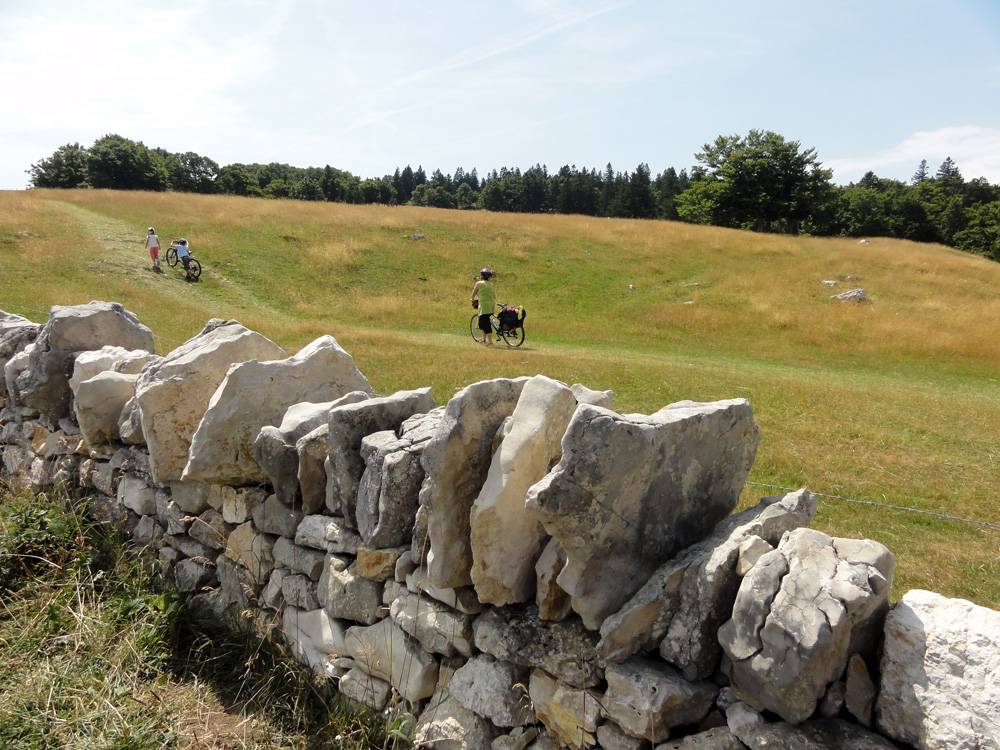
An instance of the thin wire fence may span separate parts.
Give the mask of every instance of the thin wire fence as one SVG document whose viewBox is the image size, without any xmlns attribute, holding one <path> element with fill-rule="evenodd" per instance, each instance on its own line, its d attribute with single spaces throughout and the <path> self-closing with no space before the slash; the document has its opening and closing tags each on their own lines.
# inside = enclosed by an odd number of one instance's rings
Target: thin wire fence
<svg viewBox="0 0 1000 750">
<path fill-rule="evenodd" d="M 953 515 L 937 511 L 885 503 L 871 500 L 855 498 L 809 490 L 813 494 L 822 497 L 853 504 L 890 509 L 900 512 L 918 514 L 978 526 L 989 529 L 1000 531 L 1000 524 L 984 520 Z M 773 484 L 753 481 L 746 481 L 748 485 L 791 492 L 800 489 Z"/>
</svg>

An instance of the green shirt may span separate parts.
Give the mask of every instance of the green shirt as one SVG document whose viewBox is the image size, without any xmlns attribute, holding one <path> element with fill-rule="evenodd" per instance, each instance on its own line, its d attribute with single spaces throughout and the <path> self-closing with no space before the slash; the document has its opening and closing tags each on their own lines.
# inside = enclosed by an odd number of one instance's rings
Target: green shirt
<svg viewBox="0 0 1000 750">
<path fill-rule="evenodd" d="M 478 313 L 481 315 L 486 314 L 493 314 L 496 309 L 496 298 L 495 291 L 492 281 L 484 281 L 478 286 L 477 297 L 479 301 Z"/>
</svg>

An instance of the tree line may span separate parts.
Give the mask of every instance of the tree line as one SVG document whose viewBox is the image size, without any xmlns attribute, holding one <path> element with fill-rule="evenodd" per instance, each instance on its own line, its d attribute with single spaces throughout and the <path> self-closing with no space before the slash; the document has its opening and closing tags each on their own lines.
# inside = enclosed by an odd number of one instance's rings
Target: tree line
<svg viewBox="0 0 1000 750">
<path fill-rule="evenodd" d="M 828 236 L 880 236 L 944 243 L 1000 261 L 1000 187 L 983 178 L 967 180 L 949 157 L 932 173 L 925 159 L 908 182 L 866 174 L 858 181 L 845 186 L 833 184 L 831 171 L 824 168 L 815 151 L 772 131 L 751 130 L 747 135 L 719 136 L 695 154 L 696 164 L 690 171 L 669 167 L 654 176 L 647 163 L 621 173 L 608 164 L 603 170 L 566 165 L 551 173 L 545 165 L 494 170 L 480 177 L 476 169 L 426 173 L 422 166 L 397 168 L 392 175 L 365 179 L 332 166 L 303 168 L 281 163 L 224 165 L 193 152 L 173 153 L 116 135 L 103 136 L 86 148 L 77 143 L 62 146 L 27 170 L 33 187 L 163 190 L 367 204 L 408 205 L 515 212 L 547 212 L 614 217 L 673 220 L 766 232 Z"/>
</svg>

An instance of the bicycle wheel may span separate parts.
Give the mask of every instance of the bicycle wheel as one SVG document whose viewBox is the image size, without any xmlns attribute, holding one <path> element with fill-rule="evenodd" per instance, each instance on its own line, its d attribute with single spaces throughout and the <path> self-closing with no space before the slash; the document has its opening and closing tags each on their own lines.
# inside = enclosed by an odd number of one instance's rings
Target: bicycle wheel
<svg viewBox="0 0 1000 750">
<path fill-rule="evenodd" d="M 167 252 L 166 256 L 167 262 L 170 267 L 175 267 L 178 262 L 178 258 L 176 248 L 170 247 Z"/>
<path fill-rule="evenodd" d="M 187 276 L 195 281 L 200 278 L 202 272 L 202 268 L 200 264 L 193 256 L 189 261 L 189 266 L 187 272 Z"/>
<path fill-rule="evenodd" d="M 479 319 L 478 314 L 474 314 L 470 321 L 470 332 L 474 341 L 478 343 L 484 343 L 483 332 L 479 327 L 478 319 Z"/>
<path fill-rule="evenodd" d="M 516 348 L 521 346 L 525 339 L 525 332 L 523 326 L 520 327 L 500 332 L 504 341 L 508 347 Z"/>
</svg>

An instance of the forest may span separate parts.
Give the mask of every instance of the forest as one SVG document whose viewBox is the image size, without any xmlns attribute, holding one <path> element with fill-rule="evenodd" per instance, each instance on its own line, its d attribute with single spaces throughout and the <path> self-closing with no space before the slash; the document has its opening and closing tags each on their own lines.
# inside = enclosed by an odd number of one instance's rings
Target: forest
<svg viewBox="0 0 1000 750">
<path fill-rule="evenodd" d="M 814 150 L 772 131 L 751 130 L 745 135 L 721 135 L 697 152 L 692 169 L 668 167 L 654 175 L 647 163 L 619 172 L 609 163 L 602 169 L 565 165 L 552 172 L 542 163 L 526 169 L 504 167 L 484 174 L 458 167 L 450 174 L 437 169 L 428 174 L 422 166 L 396 168 L 392 175 L 364 178 L 335 167 L 298 167 L 280 163 L 235 163 L 222 166 L 210 158 L 193 152 L 174 153 L 114 134 L 97 139 L 89 148 L 76 143 L 63 145 L 28 169 L 32 187 L 175 191 L 368 204 L 411 205 L 468 210 L 535 213 L 540 212 L 679 221 L 766 232 L 824 236 L 889 237 L 946 244 L 1000 261 L 1000 187 L 983 178 L 966 180 L 950 157 L 935 169 L 922 160 L 908 182 L 867 173 L 855 183 L 837 186 Z"/>
</svg>

